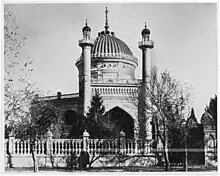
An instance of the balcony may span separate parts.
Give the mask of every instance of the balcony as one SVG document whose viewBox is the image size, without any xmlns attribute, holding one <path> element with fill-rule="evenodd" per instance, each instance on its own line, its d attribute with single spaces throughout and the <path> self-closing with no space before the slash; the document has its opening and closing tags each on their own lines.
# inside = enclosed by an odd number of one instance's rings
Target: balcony
<svg viewBox="0 0 220 176">
<path fill-rule="evenodd" d="M 79 44 L 80 46 L 86 44 L 93 45 L 94 44 L 94 40 L 92 39 L 88 39 L 87 38 L 79 40 Z"/>
<path fill-rule="evenodd" d="M 146 41 L 142 41 L 138 42 L 139 49 L 140 48 L 153 48 L 154 46 L 154 42 L 151 40 L 147 41 L 146 39 Z"/>
</svg>

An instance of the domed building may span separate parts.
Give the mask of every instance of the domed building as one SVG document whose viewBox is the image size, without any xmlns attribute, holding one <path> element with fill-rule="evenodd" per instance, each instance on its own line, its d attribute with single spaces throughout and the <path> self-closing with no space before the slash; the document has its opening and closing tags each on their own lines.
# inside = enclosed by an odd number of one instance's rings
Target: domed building
<svg viewBox="0 0 220 176">
<path fill-rule="evenodd" d="M 120 129 L 124 131 L 129 138 L 138 137 L 141 129 L 144 122 L 140 121 L 138 108 L 127 99 L 133 94 L 137 94 L 145 84 L 147 79 L 150 74 L 151 63 L 150 52 L 154 45 L 150 38 L 150 30 L 145 26 L 141 33 L 142 39 L 138 44 L 138 45 L 142 52 L 142 80 L 135 79 L 135 70 L 138 65 L 138 59 L 133 54 L 131 50 L 123 40 L 119 39 L 113 31 L 109 31 L 108 18 L 108 12 L 107 8 L 105 9 L 106 18 L 104 30 L 99 32 L 95 40 L 92 39 L 91 34 L 92 28 L 88 26 L 87 21 L 82 30 L 83 36 L 81 40 L 79 40 L 79 46 L 83 49 L 79 59 L 77 59 L 75 64 L 79 72 L 79 93 L 69 94 L 62 94 L 58 92 L 57 96 L 44 97 L 46 99 L 53 100 L 60 105 L 63 111 L 63 117 L 74 112 L 79 112 L 86 115 L 91 99 L 95 92 L 98 92 L 103 99 L 103 104 L 105 107 L 105 113 L 112 118 L 116 118 L 120 119 Z M 150 121 L 147 121 L 146 128 L 149 134 L 149 138 L 151 138 L 151 128 Z"/>
</svg>

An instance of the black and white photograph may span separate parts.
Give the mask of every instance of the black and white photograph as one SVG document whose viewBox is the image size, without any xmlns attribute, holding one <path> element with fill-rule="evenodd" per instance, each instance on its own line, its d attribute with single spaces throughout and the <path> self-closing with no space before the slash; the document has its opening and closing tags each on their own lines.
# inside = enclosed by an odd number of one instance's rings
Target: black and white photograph
<svg viewBox="0 0 220 176">
<path fill-rule="evenodd" d="M 218 70 L 217 47 L 218 40 L 217 19 L 218 2 L 156 3 L 150 2 L 79 2 L 70 1 L 64 2 L 49 1 L 23 2 L 10 2 L 4 1 L 2 5 L 2 30 L 2 36 L 2 57 L 2 109 L 4 133 L 3 145 L 4 161 L 3 165 L 5 173 L 57 173 L 118 172 L 182 173 L 201 172 L 218 172 L 217 111 L 217 74 Z"/>
</svg>

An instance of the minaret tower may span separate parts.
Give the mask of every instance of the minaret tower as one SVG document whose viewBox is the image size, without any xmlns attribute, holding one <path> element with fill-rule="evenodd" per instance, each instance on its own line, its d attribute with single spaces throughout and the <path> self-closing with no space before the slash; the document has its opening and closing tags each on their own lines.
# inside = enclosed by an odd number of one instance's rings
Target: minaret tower
<svg viewBox="0 0 220 176">
<path fill-rule="evenodd" d="M 150 54 L 151 50 L 154 46 L 154 44 L 152 40 L 150 40 L 150 31 L 151 30 L 147 29 L 146 22 L 145 23 L 145 27 L 142 31 L 141 33 L 142 37 L 142 41 L 138 42 L 138 45 L 139 47 L 142 51 L 142 96 L 142 101 L 148 101 L 146 95 L 147 88 L 146 90 L 146 88 L 148 83 L 149 83 L 151 72 L 151 59 Z M 143 120 L 144 118 L 145 128 L 145 135 L 146 139 L 152 139 L 152 128 L 150 123 L 152 119 L 151 115 L 148 113 L 147 113 L 145 108 L 140 108 L 145 112 L 140 113 L 144 115 Z"/>
<path fill-rule="evenodd" d="M 82 30 L 83 34 L 83 39 L 79 40 L 79 45 L 82 49 L 83 65 L 83 76 L 81 84 L 83 84 L 82 88 L 83 88 L 82 94 L 83 98 L 83 114 L 86 115 L 88 108 L 90 105 L 91 95 L 92 97 L 91 90 L 91 49 L 94 44 L 94 41 L 90 39 L 91 32 L 91 28 L 87 25 L 87 21 L 86 19 L 86 23 Z"/>
</svg>

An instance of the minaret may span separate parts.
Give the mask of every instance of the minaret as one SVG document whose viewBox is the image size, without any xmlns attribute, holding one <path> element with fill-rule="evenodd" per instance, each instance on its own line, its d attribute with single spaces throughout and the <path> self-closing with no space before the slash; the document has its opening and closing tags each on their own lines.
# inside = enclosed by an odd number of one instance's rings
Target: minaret
<svg viewBox="0 0 220 176">
<path fill-rule="evenodd" d="M 138 45 L 139 47 L 142 51 L 142 100 L 140 100 L 144 102 L 149 101 L 146 96 L 146 88 L 148 83 L 149 83 L 151 72 L 151 61 L 150 52 L 151 50 L 154 46 L 154 44 L 152 40 L 150 40 L 150 31 L 151 30 L 147 29 L 146 22 L 145 23 L 145 27 L 142 31 L 141 33 L 142 37 L 142 41 L 138 42 Z M 144 118 L 145 128 L 145 135 L 146 139 L 152 139 L 152 127 L 150 123 L 152 119 L 152 116 L 148 113 L 146 112 L 146 108 L 142 107 L 144 108 L 140 108 L 145 112 L 140 113 L 144 115 L 143 120 Z"/>
<path fill-rule="evenodd" d="M 83 81 L 82 79 L 83 85 L 83 112 L 85 116 L 88 111 L 88 107 L 90 107 L 90 103 L 92 94 L 91 89 L 91 49 L 94 44 L 94 41 L 90 39 L 91 31 L 90 27 L 87 24 L 87 19 L 85 27 L 84 26 L 82 30 L 83 34 L 83 39 L 81 40 L 79 40 L 79 45 L 82 49 L 83 65 Z"/>
</svg>

